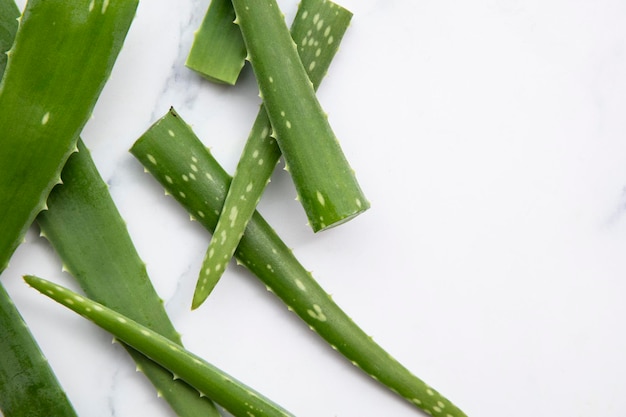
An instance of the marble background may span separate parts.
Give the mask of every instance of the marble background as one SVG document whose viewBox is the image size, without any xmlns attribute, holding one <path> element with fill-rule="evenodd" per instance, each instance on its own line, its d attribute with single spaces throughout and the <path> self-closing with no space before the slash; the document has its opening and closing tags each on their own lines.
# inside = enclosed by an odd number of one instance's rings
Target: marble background
<svg viewBox="0 0 626 417">
<path fill-rule="evenodd" d="M 318 95 L 372 205 L 371 210 L 347 224 L 315 236 L 308 228 L 288 175 L 278 168 L 259 208 L 307 268 L 361 326 L 408 367 L 474 417 L 623 417 L 626 413 L 626 107 L 626 7 L 625 1 L 497 0 L 345 0 L 340 3 L 355 13 L 351 27 Z M 247 66 L 236 89 L 209 84 L 183 66 L 193 38 L 209 0 L 143 0 L 120 57 L 83 136 L 116 201 L 156 287 L 188 348 L 259 390 L 300 417 L 414 416 L 420 413 L 360 373 L 328 347 L 246 271 L 233 265 L 207 302 L 196 312 L 189 309 L 195 280 L 209 237 L 151 178 L 127 151 L 135 140 L 173 105 L 229 172 L 233 171 L 259 103 L 254 75 Z M 165 417 L 173 415 L 110 336 L 24 285 L 21 275 L 34 274 L 77 288 L 49 246 L 33 228 L 1 277 L 82 417 L 142 416 Z M 297 1 L 279 1 L 288 21 L 295 15 Z"/>
</svg>

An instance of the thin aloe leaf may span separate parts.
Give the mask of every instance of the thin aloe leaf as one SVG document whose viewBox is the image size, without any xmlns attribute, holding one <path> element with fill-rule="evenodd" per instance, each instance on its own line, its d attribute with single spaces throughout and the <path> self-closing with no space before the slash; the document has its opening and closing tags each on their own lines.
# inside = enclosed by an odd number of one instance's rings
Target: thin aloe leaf
<svg viewBox="0 0 626 417">
<path fill-rule="evenodd" d="M 0 359 L 0 414 L 6 417 L 19 417 L 23 416 L 44 417 L 51 415 L 74 417 L 76 414 L 68 398 L 36 341 L 3 285 L 0 282 Z M 6 62 L 6 53 L 13 43 L 17 29 L 20 12 L 14 0 L 0 0 L 0 79 L 4 73 Z"/>
<path fill-rule="evenodd" d="M 79 138 L 78 152 L 71 155 L 62 172 L 63 183 L 53 189 L 48 199 L 48 210 L 41 212 L 36 219 L 42 234 L 52 245 L 63 261 L 64 269 L 74 276 L 87 296 L 139 322 L 180 345 L 182 341 L 166 313 L 163 303 L 152 286 L 144 263 L 140 258 L 128 233 L 126 225 L 120 214 L 85 145 Z M 158 393 L 167 401 L 179 417 L 216 417 L 220 414 L 208 398 L 199 396 L 197 391 L 181 380 L 173 380 L 170 372 L 130 347 L 123 344 L 136 363 L 138 369 L 144 373 L 156 388 Z"/>
<path fill-rule="evenodd" d="M 271 124 L 262 105 L 249 135 L 235 172 L 214 234 L 225 238 L 211 239 L 200 272 L 191 308 L 197 308 L 208 296 L 219 280 L 234 252 L 249 220 L 256 207 L 280 157 L 280 150 L 275 140 L 270 136 Z M 317 89 L 326 73 L 352 18 L 352 12 L 328 0 L 303 0 L 299 5 L 291 30 L 292 37 L 296 41 L 300 58 L 306 69 L 314 88 Z M 316 36 L 331 38 L 335 41 L 320 43 Z M 320 34 L 317 26 L 320 21 L 325 22 L 324 32 Z M 311 62 L 318 62 L 314 67 L 310 67 Z"/>
<path fill-rule="evenodd" d="M 235 16 L 230 0 L 212 0 L 201 24 L 195 34 L 191 49 L 186 61 L 186 66 L 214 82 L 234 85 L 245 63 L 246 50 L 239 28 L 234 24 Z"/>
<path fill-rule="evenodd" d="M 311 82 L 297 52 L 297 48 L 275 0 L 233 0 L 237 23 L 240 27 L 250 61 L 256 77 L 262 99 L 273 128 L 273 134 L 277 140 L 296 188 L 299 200 L 307 215 L 309 224 L 315 232 L 340 224 L 360 214 L 370 206 L 365 197 L 318 100 Z M 336 40 L 331 35 L 326 22 L 315 13 L 304 14 L 305 18 L 314 21 L 315 29 L 307 39 L 320 49 L 322 43 L 331 44 Z M 320 63 L 313 59 L 306 68 L 313 70 Z"/>
<path fill-rule="evenodd" d="M 0 83 L 0 217 L 0 272 L 5 269 L 10 258 L 38 213 L 45 208 L 46 198 L 54 185 L 59 182 L 61 170 L 68 157 L 75 149 L 78 136 L 89 117 L 120 50 L 136 10 L 138 0 L 30 0 L 27 4 L 12 47 L 8 54 L 8 61 L 3 79 Z"/>
<path fill-rule="evenodd" d="M 269 417 L 284 417 L 292 415 L 281 407 L 254 390 L 168 339 L 131 319 L 100 304 L 44 279 L 33 276 L 24 276 L 25 280 L 30 286 L 93 322 L 116 337 L 154 360 L 171 371 L 175 378 L 183 379 L 193 386 L 202 394 L 210 397 L 236 417 L 264 416 Z"/>
<path fill-rule="evenodd" d="M 22 317 L 4 288 L 0 283 L 0 415 L 7 417 L 47 417 L 51 416 L 66 417 L 76 417 L 77 415 L 50 366 L 33 337 Z"/>
<path fill-rule="evenodd" d="M 298 261 L 288 247 L 256 211 L 247 226 L 236 252 L 236 258 L 252 272 L 294 312 L 333 347 L 359 368 L 416 406 L 435 416 L 450 417 L 466 417 L 464 413 L 434 389 L 418 378 L 391 356 L 349 318 Z M 144 166 L 187 211 L 209 231 L 214 231 L 231 179 L 189 127 L 173 109 L 144 133 L 131 148 L 131 152 Z M 190 169 L 194 172 L 194 177 L 189 177 Z"/>
</svg>

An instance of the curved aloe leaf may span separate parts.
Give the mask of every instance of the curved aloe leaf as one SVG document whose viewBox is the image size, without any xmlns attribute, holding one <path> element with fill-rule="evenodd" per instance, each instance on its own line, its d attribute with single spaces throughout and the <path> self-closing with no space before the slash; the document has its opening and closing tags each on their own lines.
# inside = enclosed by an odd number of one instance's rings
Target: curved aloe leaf
<svg viewBox="0 0 626 417">
<path fill-rule="evenodd" d="M 151 284 L 144 263 L 140 258 L 128 233 L 125 222 L 121 217 L 110 195 L 107 185 L 102 179 L 85 145 L 79 139 L 78 152 L 71 155 L 62 172 L 63 183 L 53 189 L 48 199 L 48 210 L 41 212 L 37 218 L 43 236 L 47 238 L 61 258 L 65 269 L 76 278 L 81 287 L 89 297 L 141 323 L 182 346 L 181 339 L 167 315 L 162 302 Z M 173 380 L 171 373 L 127 345 L 123 345 L 137 364 L 137 368 L 147 376 L 159 393 L 170 405 L 177 415 L 183 417 L 219 417 L 217 409 L 208 398 L 199 396 L 197 391 L 181 380 Z"/>
<path fill-rule="evenodd" d="M 215 232 L 220 238 L 211 239 L 200 272 L 191 308 L 197 308 L 208 296 L 219 280 L 233 254 L 249 220 L 253 213 L 269 180 L 281 154 L 276 141 L 270 136 L 271 125 L 264 107 L 261 106 L 243 151 L 227 195 Z M 314 88 L 318 88 L 338 48 L 352 17 L 352 12 L 328 0 L 303 0 L 300 4 L 291 29 L 292 36 L 298 45 L 298 52 Z M 319 42 L 318 38 L 333 38 L 333 43 Z M 319 22 L 325 22 L 323 33 L 318 26 Z M 313 67 L 309 64 L 318 63 Z"/>
<path fill-rule="evenodd" d="M 45 200 L 54 185 L 59 182 L 61 170 L 68 157 L 75 149 L 78 136 L 89 117 L 120 50 L 136 10 L 138 0 L 30 0 L 27 4 L 13 45 L 8 54 L 8 61 L 3 79 L 0 83 L 0 194 L 0 272 L 5 269 L 10 258 L 38 213 L 45 208 Z"/>
<path fill-rule="evenodd" d="M 275 0 L 232 0 L 236 15 L 248 53 L 248 58 L 252 65 L 263 101 L 275 135 L 296 188 L 299 199 L 307 215 L 310 225 L 315 232 L 343 223 L 368 209 L 369 203 L 363 193 L 320 104 L 285 23 L 284 18 Z M 332 44 L 334 40 L 324 20 L 320 20 L 318 14 L 303 14 L 306 19 L 315 20 L 315 29 L 309 38 L 314 42 Z M 308 64 L 307 68 L 313 70 L 318 63 L 315 59 Z"/>
<path fill-rule="evenodd" d="M 236 251 L 236 258 L 252 272 L 294 312 L 333 347 L 359 368 L 416 406 L 436 416 L 449 417 L 466 417 L 463 412 L 434 389 L 418 378 L 392 357 L 357 326 L 319 285 L 308 271 L 300 264 L 291 251 L 256 211 L 249 223 Z M 194 218 L 210 231 L 214 230 L 231 179 L 212 156 L 186 123 L 172 109 L 138 139 L 130 151 L 144 166 L 189 213 Z M 196 173 L 193 178 L 188 177 L 190 169 Z"/>
<path fill-rule="evenodd" d="M 197 389 L 201 393 L 212 398 L 236 417 L 289 417 L 290 413 L 245 385 L 170 340 L 130 319 L 102 305 L 48 281 L 32 276 L 24 276 L 25 281 L 34 288 L 93 322 L 116 337 L 154 360 L 171 371 L 175 378 L 181 378 Z"/>
</svg>

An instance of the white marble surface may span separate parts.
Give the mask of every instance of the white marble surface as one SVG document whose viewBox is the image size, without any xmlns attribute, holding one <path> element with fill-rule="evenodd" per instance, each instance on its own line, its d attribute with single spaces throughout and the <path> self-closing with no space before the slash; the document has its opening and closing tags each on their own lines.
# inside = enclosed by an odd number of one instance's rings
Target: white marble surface
<svg viewBox="0 0 626 417">
<path fill-rule="evenodd" d="M 506 0 L 454 1 L 346 0 L 340 3 L 354 12 L 353 23 L 318 95 L 373 206 L 370 211 L 344 226 L 316 235 L 309 230 L 287 174 L 278 169 L 259 209 L 338 303 L 385 348 L 474 417 L 623 417 L 626 413 L 626 118 L 626 8 L 624 1 Z M 83 135 L 125 219 L 156 287 L 187 347 L 275 400 L 300 417 L 415 416 L 419 413 L 353 368 L 327 346 L 248 273 L 233 265 L 205 305 L 192 313 L 189 308 L 195 280 L 209 235 L 170 199 L 127 151 L 139 135 L 173 105 L 197 132 L 229 172 L 233 170 L 259 103 L 253 74 L 247 66 L 239 86 L 230 88 L 208 84 L 182 65 L 209 0 L 143 1 L 111 78 Z M 49 246 L 33 228 L 1 278 L 32 329 L 81 417 L 173 416 L 119 346 L 110 344 L 110 336 L 25 286 L 20 275 L 31 273 L 75 287 Z M 294 15 L 297 1 L 281 0 L 287 20 Z"/>
</svg>

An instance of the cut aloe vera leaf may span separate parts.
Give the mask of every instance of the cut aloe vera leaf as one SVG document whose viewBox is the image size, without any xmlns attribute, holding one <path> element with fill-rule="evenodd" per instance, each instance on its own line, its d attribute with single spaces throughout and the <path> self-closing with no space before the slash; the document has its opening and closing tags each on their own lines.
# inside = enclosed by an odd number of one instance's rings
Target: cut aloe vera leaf
<svg viewBox="0 0 626 417">
<path fill-rule="evenodd" d="M 74 152 L 79 133 L 90 116 L 97 99 L 110 73 L 136 11 L 138 0 L 30 0 L 27 4 L 9 55 L 4 77 L 0 83 L 0 194 L 0 271 L 5 269 L 12 254 L 23 239 L 26 231 L 40 211 L 45 208 L 45 201 L 53 186 L 59 182 L 61 170 L 70 154 Z"/>
<path fill-rule="evenodd" d="M 285 23 L 283 15 L 274 0 L 232 0 L 233 4 L 248 54 L 273 131 L 293 180 L 300 202 L 304 208 L 310 225 L 315 232 L 340 224 L 365 211 L 369 205 L 329 123 L 327 116 L 316 97 L 314 88 L 298 55 L 297 48 Z M 316 27 L 309 37 L 314 42 L 332 44 L 334 40 L 324 20 L 320 20 L 318 14 L 303 12 L 304 19 L 312 19 Z M 318 62 L 313 59 L 306 68 L 314 69 Z"/>
<path fill-rule="evenodd" d="M 29 285 L 63 305 L 90 320 L 122 341 L 126 343 L 171 371 L 175 378 L 183 379 L 202 394 L 210 397 L 236 417 L 264 416 L 269 417 L 286 417 L 292 415 L 281 407 L 254 390 L 168 339 L 127 317 L 98 303 L 48 281 L 32 276 L 23 277 Z"/>
<path fill-rule="evenodd" d="M 197 308 L 208 296 L 219 280 L 231 258 L 250 218 L 256 207 L 280 157 L 280 150 L 275 140 L 270 136 L 271 124 L 262 105 L 249 135 L 235 172 L 214 234 L 223 237 L 211 239 L 200 272 L 191 308 Z M 298 53 L 306 69 L 314 88 L 317 89 L 326 73 L 352 18 L 352 12 L 330 1 L 324 0 L 303 0 L 299 5 L 291 30 L 291 35 L 298 45 Z M 320 21 L 324 23 L 324 32 L 320 34 L 317 26 Z M 319 42 L 319 38 L 332 38 L 334 42 Z M 313 62 L 317 62 L 315 66 L 309 66 Z"/>
<path fill-rule="evenodd" d="M 79 138 L 78 152 L 71 155 L 62 172 L 63 183 L 53 189 L 48 199 L 48 210 L 41 212 L 37 218 L 42 234 L 52 245 L 63 261 L 64 269 L 74 276 L 87 296 L 141 323 L 178 344 L 182 345 L 181 338 L 168 317 L 161 300 L 152 286 L 144 263 L 140 258 L 128 233 L 126 225 L 119 212 L 86 147 Z M 173 380 L 170 372 L 130 347 L 123 345 L 135 361 L 138 369 L 144 373 L 179 417 L 216 417 L 220 415 L 209 398 L 199 396 L 197 391 L 181 380 Z"/>
<path fill-rule="evenodd" d="M 51 416 L 66 417 L 76 417 L 77 415 L 51 368 L 24 321 L 1 283 L 0 286 L 0 415 L 7 417 L 47 417 Z"/>
<path fill-rule="evenodd" d="M 212 0 L 199 29 L 196 31 L 193 43 L 185 64 L 189 68 L 199 73 L 209 80 L 214 82 L 234 85 L 245 63 L 246 50 L 239 28 L 234 24 L 235 14 L 230 0 Z"/>
<path fill-rule="evenodd" d="M 300 264 L 291 251 L 256 211 L 249 222 L 235 254 L 238 260 L 252 272 L 294 312 L 333 347 L 355 365 L 378 381 L 416 406 L 436 416 L 466 417 L 464 413 L 434 389 L 418 378 L 392 357 L 369 336 L 359 328 L 319 285 L 308 271 Z M 172 109 L 144 133 L 131 148 L 131 152 L 144 166 L 189 213 L 209 231 L 213 231 L 226 195 L 231 179 L 189 127 Z M 189 177 L 190 170 L 195 173 L 193 177 Z"/>
</svg>

